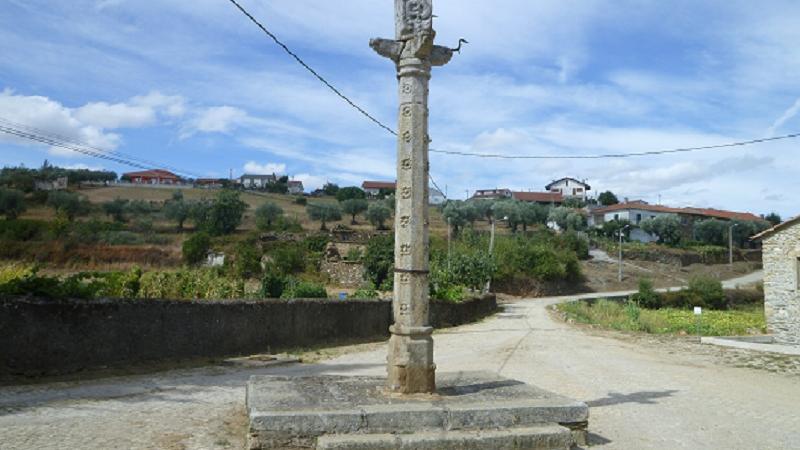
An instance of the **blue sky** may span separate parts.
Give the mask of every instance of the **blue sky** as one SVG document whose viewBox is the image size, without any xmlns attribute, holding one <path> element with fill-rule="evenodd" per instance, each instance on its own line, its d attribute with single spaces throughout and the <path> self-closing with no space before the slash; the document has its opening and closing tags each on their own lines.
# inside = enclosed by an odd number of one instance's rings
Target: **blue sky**
<svg viewBox="0 0 800 450">
<path fill-rule="evenodd" d="M 437 41 L 452 46 L 463 36 L 471 42 L 448 66 L 435 69 L 431 86 L 431 134 L 434 148 L 474 152 L 563 155 L 638 151 L 722 143 L 800 132 L 800 3 L 793 1 L 561 1 L 501 0 L 485 2 L 435 0 Z M 297 65 L 226 0 L 75 0 L 71 1 L 5 0 L 0 21 L 0 117 L 60 133 L 90 144 L 132 154 L 206 176 L 273 170 L 291 175 L 312 189 L 329 180 L 343 185 L 360 184 L 364 179 L 394 179 L 394 138 L 358 114 Z M 487 160 L 431 154 L 431 171 L 452 199 L 478 188 L 507 187 L 520 190 L 541 190 L 548 181 L 565 175 L 587 179 L 595 191 L 611 189 L 620 196 L 679 206 L 706 206 L 788 216 L 799 214 L 796 198 L 800 168 L 799 141 L 788 140 L 758 146 L 659 157 L 594 161 Z M 325 77 L 386 124 L 395 124 L 396 83 L 392 65 L 367 47 L 370 37 L 393 37 L 393 8 L 390 0 L 286 0 L 282 1 L 242 0 L 243 5 Z M 129 170 L 101 160 L 0 136 L 0 164 L 38 166 L 44 159 L 65 166 Z"/>
</svg>

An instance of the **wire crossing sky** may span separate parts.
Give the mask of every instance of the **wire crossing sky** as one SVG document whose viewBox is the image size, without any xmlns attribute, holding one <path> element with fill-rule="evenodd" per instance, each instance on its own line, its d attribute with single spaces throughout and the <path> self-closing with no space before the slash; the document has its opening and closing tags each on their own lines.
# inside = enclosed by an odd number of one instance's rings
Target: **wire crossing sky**
<svg viewBox="0 0 800 450">
<path fill-rule="evenodd" d="M 467 9 L 457 0 L 436 0 L 437 40 L 454 43 L 464 35 L 471 43 L 445 71 L 434 71 L 431 89 L 431 166 L 441 187 L 458 197 L 468 190 L 499 187 L 540 192 L 551 179 L 569 176 L 588 180 L 594 191 L 611 190 L 621 196 L 678 205 L 795 214 L 796 174 L 800 167 L 794 132 L 800 128 L 800 48 L 791 44 L 800 40 L 800 3 L 776 0 L 766 4 L 644 1 L 635 7 L 612 1 L 581 2 L 567 7 L 559 0 L 475 2 Z M 391 5 L 371 0 L 270 2 L 234 0 L 268 31 L 268 46 L 230 1 L 160 2 L 157 8 L 133 0 L 10 1 L 0 16 L 0 117 L 80 143 L 134 163 L 154 162 L 206 177 L 227 177 L 229 172 L 286 173 L 312 190 L 329 181 L 342 185 L 360 185 L 363 180 L 394 180 L 395 136 L 391 134 L 396 113 L 396 79 L 389 63 L 373 55 L 367 40 L 394 28 Z M 0 132 L 0 163 L 38 167 L 44 159 L 62 166 L 126 170 L 122 163 Z"/>
</svg>

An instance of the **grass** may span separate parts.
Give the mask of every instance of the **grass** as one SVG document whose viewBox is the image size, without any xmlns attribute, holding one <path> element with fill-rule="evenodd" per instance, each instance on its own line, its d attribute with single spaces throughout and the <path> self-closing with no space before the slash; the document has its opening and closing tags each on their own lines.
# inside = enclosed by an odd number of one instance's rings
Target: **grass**
<svg viewBox="0 0 800 450">
<path fill-rule="evenodd" d="M 640 308 L 634 304 L 603 300 L 599 300 L 592 303 L 584 301 L 571 302 L 558 305 L 557 309 L 575 322 L 595 325 L 605 328 L 623 331 L 642 332 L 653 334 L 697 334 L 698 321 L 691 310 L 668 309 L 652 310 Z M 704 311 L 699 321 L 699 333 L 704 336 L 728 336 L 758 334 L 766 331 L 765 317 L 762 308 L 723 311 L 709 310 Z"/>
</svg>

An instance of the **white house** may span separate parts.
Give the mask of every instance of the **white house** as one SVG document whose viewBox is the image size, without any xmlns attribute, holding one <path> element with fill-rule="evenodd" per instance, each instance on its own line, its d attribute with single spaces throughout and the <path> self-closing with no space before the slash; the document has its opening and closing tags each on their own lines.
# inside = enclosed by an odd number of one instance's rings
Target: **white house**
<svg viewBox="0 0 800 450">
<path fill-rule="evenodd" d="M 544 188 L 553 193 L 559 193 L 566 198 L 578 198 L 584 201 L 587 197 L 587 192 L 592 189 L 585 181 L 581 181 L 570 177 L 565 177 L 551 182 Z"/>
<path fill-rule="evenodd" d="M 440 190 L 433 187 L 429 187 L 429 205 L 439 205 L 443 204 L 446 200 L 445 196 Z"/>
<path fill-rule="evenodd" d="M 501 188 L 497 188 L 493 189 L 488 189 L 476 190 L 471 198 L 472 199 L 505 199 L 512 198 L 513 195 L 511 189 Z"/>
<path fill-rule="evenodd" d="M 277 183 L 277 177 L 275 174 L 269 175 L 263 175 L 245 174 L 240 177 L 240 182 L 244 188 L 248 188 L 255 189 L 263 188 L 269 184 Z"/>
<path fill-rule="evenodd" d="M 362 184 L 362 189 L 364 190 L 368 197 L 376 197 L 380 195 L 381 191 L 387 192 L 388 191 L 392 191 L 392 192 L 396 190 L 396 182 L 372 181 L 364 181 Z"/>
<path fill-rule="evenodd" d="M 294 195 L 298 195 L 303 193 L 304 191 L 304 187 L 302 181 L 298 180 L 291 180 L 287 182 L 288 189 L 288 193 Z"/>
</svg>

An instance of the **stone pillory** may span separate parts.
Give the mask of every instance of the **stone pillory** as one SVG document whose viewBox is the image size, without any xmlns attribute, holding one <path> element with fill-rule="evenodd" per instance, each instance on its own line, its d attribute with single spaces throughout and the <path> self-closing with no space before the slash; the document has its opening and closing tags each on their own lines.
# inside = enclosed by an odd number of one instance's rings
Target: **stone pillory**
<svg viewBox="0 0 800 450">
<path fill-rule="evenodd" d="M 428 236 L 428 178 L 429 174 L 428 147 L 430 139 L 428 133 L 428 98 L 431 67 L 445 65 L 452 57 L 454 50 L 434 45 L 432 0 L 395 0 L 396 39 L 372 39 L 369 44 L 377 53 L 393 61 L 396 66 L 399 85 L 399 117 L 398 124 L 394 291 L 393 310 L 395 322 L 390 328 L 391 333 L 387 361 L 387 388 L 391 391 L 406 394 L 435 392 L 435 365 L 433 359 L 432 329 L 429 325 Z"/>
<path fill-rule="evenodd" d="M 773 335 L 776 343 L 794 345 L 800 345 L 800 215 L 753 237 L 754 240 L 761 240 L 763 244 L 764 285 L 765 305 L 765 313 L 768 331 Z"/>
</svg>

